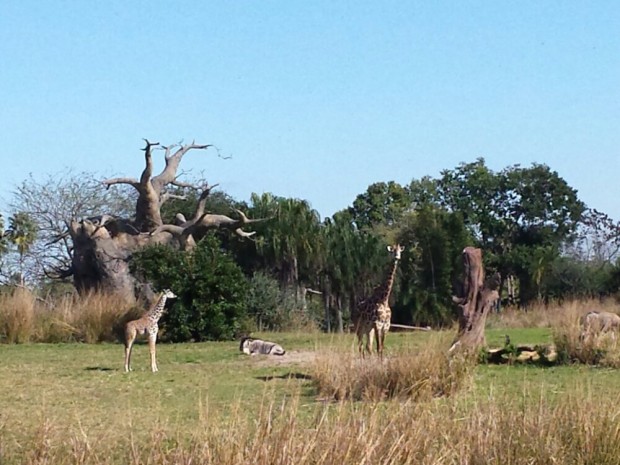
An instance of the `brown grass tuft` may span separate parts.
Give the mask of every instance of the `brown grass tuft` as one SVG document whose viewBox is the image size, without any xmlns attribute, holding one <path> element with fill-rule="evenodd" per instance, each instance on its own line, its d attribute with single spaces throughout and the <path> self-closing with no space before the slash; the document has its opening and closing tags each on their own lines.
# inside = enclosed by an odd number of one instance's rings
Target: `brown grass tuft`
<svg viewBox="0 0 620 465">
<path fill-rule="evenodd" d="M 345 399 L 378 401 L 393 398 L 420 400 L 428 400 L 434 397 L 451 395 L 456 392 L 469 377 L 474 361 L 469 359 L 447 355 L 448 344 L 443 336 L 437 336 L 423 349 L 405 348 L 381 361 L 376 355 L 362 359 L 353 351 L 324 353 L 318 356 L 312 375 L 319 395 L 324 398 L 339 400 Z"/>
<path fill-rule="evenodd" d="M 49 301 L 37 298 L 35 294 L 26 289 L 16 288 L 10 293 L 0 295 L 0 342 L 9 343 L 44 342 L 81 342 L 94 343 L 117 340 L 118 329 L 125 320 L 138 314 L 130 303 L 115 295 L 96 292 L 84 296 L 68 295 Z"/>
<path fill-rule="evenodd" d="M 554 327 L 553 337 L 558 355 L 558 363 L 580 363 L 615 368 L 620 368 L 620 346 L 618 342 L 618 335 L 614 333 L 605 333 L 584 335 L 580 322 L 581 316 L 588 310 L 580 307 L 572 307 L 565 313 L 565 318 Z"/>
<path fill-rule="evenodd" d="M 30 341 L 35 331 L 36 297 L 26 289 L 22 288 L 16 288 L 9 294 L 4 294 L 0 295 L 0 341 L 8 343 L 24 343 Z"/>
</svg>

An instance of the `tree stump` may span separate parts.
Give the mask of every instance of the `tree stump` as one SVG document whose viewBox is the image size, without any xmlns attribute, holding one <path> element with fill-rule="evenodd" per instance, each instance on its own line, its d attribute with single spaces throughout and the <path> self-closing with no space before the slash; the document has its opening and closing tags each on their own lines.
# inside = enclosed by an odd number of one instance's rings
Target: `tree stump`
<svg viewBox="0 0 620 465">
<path fill-rule="evenodd" d="M 498 272 L 485 282 L 485 275 L 482 260 L 482 253 L 480 249 L 472 247 L 467 247 L 463 250 L 464 278 L 460 295 L 452 297 L 454 302 L 459 307 L 459 326 L 457 334 L 449 351 L 462 350 L 474 352 L 485 345 L 485 328 L 486 318 L 490 310 L 495 307 L 499 298 L 498 290 L 500 282 L 500 276 Z"/>
</svg>

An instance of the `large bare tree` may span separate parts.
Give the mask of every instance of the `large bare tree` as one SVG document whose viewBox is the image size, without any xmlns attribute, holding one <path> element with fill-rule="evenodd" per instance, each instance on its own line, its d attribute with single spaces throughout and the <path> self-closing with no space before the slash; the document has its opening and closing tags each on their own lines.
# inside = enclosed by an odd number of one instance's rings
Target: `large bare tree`
<svg viewBox="0 0 620 465">
<path fill-rule="evenodd" d="M 250 237 L 254 232 L 246 232 L 241 228 L 258 220 L 250 220 L 240 211 L 236 210 L 236 218 L 205 212 L 206 199 L 214 185 L 192 186 L 177 179 L 178 167 L 184 155 L 191 150 L 207 150 L 211 145 L 194 144 L 165 146 L 146 140 L 145 153 L 145 167 L 139 179 L 120 177 L 102 181 L 106 188 L 116 185 L 128 185 L 133 187 L 138 194 L 133 219 L 124 219 L 105 214 L 98 216 L 80 219 L 74 218 L 67 222 L 67 232 L 55 239 L 60 240 L 70 237 L 73 247 L 70 267 L 56 270 L 59 277 L 73 277 L 74 286 L 80 292 L 96 289 L 105 289 L 128 296 L 149 296 L 150 290 L 132 276 L 129 269 L 129 260 L 134 252 L 148 244 L 165 244 L 185 250 L 191 249 L 207 230 L 215 228 L 229 228 L 242 237 Z M 195 213 L 189 220 L 179 213 L 176 217 L 175 224 L 163 224 L 161 208 L 165 201 L 175 196 L 168 191 L 169 186 L 202 189 Z M 153 152 L 156 148 L 164 151 L 165 166 L 161 173 L 153 175 Z"/>
<path fill-rule="evenodd" d="M 457 335 L 449 351 L 457 350 L 475 351 L 485 345 L 485 325 L 487 316 L 490 310 L 495 307 L 499 298 L 498 290 L 500 282 L 500 273 L 494 273 L 486 282 L 482 258 L 482 253 L 480 249 L 472 247 L 466 247 L 463 251 L 464 279 L 460 295 L 454 296 L 453 300 L 459 307 L 459 326 Z"/>
</svg>

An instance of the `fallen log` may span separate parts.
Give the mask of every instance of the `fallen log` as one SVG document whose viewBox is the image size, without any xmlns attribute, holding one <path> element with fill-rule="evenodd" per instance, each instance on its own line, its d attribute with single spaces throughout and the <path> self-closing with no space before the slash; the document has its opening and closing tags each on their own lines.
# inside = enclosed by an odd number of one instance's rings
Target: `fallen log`
<svg viewBox="0 0 620 465">
<path fill-rule="evenodd" d="M 501 348 L 490 348 L 485 350 L 485 362 L 493 364 L 526 363 L 530 362 L 535 363 L 552 364 L 557 359 L 557 353 L 554 345 L 540 345 L 520 344 L 518 345 L 508 345 Z"/>
<path fill-rule="evenodd" d="M 391 324 L 390 327 L 390 331 L 396 332 L 411 331 L 430 331 L 433 329 L 429 326 L 422 327 L 418 326 L 414 326 L 399 324 Z"/>
</svg>

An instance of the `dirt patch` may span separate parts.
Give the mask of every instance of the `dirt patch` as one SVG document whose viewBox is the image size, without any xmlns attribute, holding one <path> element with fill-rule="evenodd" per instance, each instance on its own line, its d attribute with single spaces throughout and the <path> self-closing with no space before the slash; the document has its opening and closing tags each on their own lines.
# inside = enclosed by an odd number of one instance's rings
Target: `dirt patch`
<svg viewBox="0 0 620 465">
<path fill-rule="evenodd" d="M 266 355 L 256 355 L 250 356 L 256 364 L 271 366 L 276 365 L 276 366 L 283 365 L 309 365 L 315 361 L 316 357 L 316 353 L 313 351 L 287 351 L 284 355 L 280 356 Z"/>
</svg>

